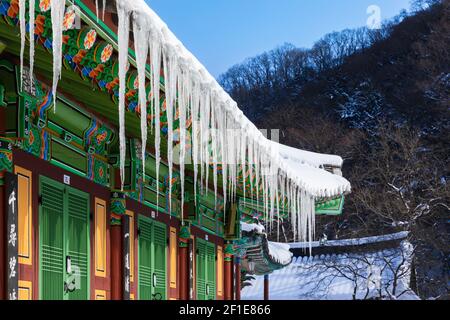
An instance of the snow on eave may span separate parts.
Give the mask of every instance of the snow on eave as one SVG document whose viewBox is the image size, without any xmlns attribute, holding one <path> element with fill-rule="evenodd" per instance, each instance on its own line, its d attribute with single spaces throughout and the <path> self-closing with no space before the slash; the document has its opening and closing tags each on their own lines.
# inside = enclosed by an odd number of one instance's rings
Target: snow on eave
<svg viewBox="0 0 450 320">
<path fill-rule="evenodd" d="M 351 192 L 351 185 L 349 181 L 343 177 L 339 175 L 331 173 L 323 169 L 297 162 L 291 159 L 285 159 L 284 162 L 296 176 L 301 177 L 301 180 L 304 186 L 314 194 L 318 198 L 330 198 L 346 194 Z"/>
<path fill-rule="evenodd" d="M 260 224 L 250 224 L 243 222 L 241 222 L 241 229 L 243 232 L 247 232 L 250 233 L 255 231 L 256 232 L 259 234 L 263 234 L 265 231 L 265 227 Z"/>
<path fill-rule="evenodd" d="M 268 249 L 270 257 L 276 262 L 280 264 L 285 266 L 290 264 L 292 262 L 293 254 L 290 250 L 290 246 L 287 244 L 268 241 Z"/>
<path fill-rule="evenodd" d="M 289 244 L 290 248 L 295 249 L 306 249 L 310 247 L 311 244 L 312 248 L 323 247 L 344 247 L 365 245 L 384 242 L 390 241 L 401 240 L 408 238 L 409 232 L 407 231 L 406 231 L 385 235 L 369 237 L 353 239 L 335 240 L 330 240 L 321 246 L 320 242 L 316 241 L 311 243 L 299 242 Z"/>
<path fill-rule="evenodd" d="M 334 197 L 350 191 L 348 180 L 340 185 L 325 186 L 322 188 L 313 188 L 305 181 L 303 181 L 302 176 L 298 176 L 296 170 L 286 164 L 286 159 L 279 154 L 274 146 L 243 113 L 238 107 L 238 105 L 220 85 L 217 81 L 189 50 L 186 49 L 182 43 L 172 32 L 169 28 L 153 10 L 142 0 L 135 0 L 131 1 L 121 0 L 117 0 L 122 5 L 126 7 L 128 12 L 132 12 L 137 14 L 144 24 L 146 19 L 160 35 L 165 46 L 177 52 L 180 59 L 188 62 L 192 70 L 198 72 L 204 83 L 208 83 L 221 100 L 221 104 L 228 113 L 233 115 L 235 120 L 246 133 L 249 136 L 259 143 L 262 152 L 273 159 L 277 163 L 280 170 L 300 188 L 301 188 L 312 196 L 317 198 L 324 197 Z M 327 164 L 338 167 L 342 166 L 342 158 L 335 156 L 321 156 L 321 158 L 305 152 L 297 151 L 306 158 L 317 158 L 311 163 L 328 162 L 332 162 Z M 286 147 L 282 147 L 285 151 L 294 148 Z M 297 159 L 303 157 L 294 157 Z"/>
<path fill-rule="evenodd" d="M 301 164 L 307 164 L 318 168 L 322 168 L 325 166 L 330 166 L 334 168 L 342 168 L 344 160 L 340 156 L 334 155 L 322 154 L 298 149 L 288 146 L 272 141 L 274 147 L 279 149 L 280 156 L 285 159 L 289 159 L 293 161 L 297 162 Z"/>
</svg>

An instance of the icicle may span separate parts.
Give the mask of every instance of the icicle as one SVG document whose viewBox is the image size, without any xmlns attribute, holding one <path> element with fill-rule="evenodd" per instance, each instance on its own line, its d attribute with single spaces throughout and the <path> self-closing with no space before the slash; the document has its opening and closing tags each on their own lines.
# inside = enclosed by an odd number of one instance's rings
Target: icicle
<svg viewBox="0 0 450 320">
<path fill-rule="evenodd" d="M 247 145 L 247 138 L 245 133 L 243 129 L 241 129 L 241 146 L 240 144 L 241 150 L 241 154 L 240 152 L 241 160 L 240 159 L 242 176 L 243 190 L 244 200 L 245 202 L 246 194 L 246 184 L 247 178 L 246 155 L 247 148 L 246 143 Z"/>
<path fill-rule="evenodd" d="M 148 121 L 147 116 L 147 97 L 145 81 L 146 83 L 146 65 L 149 47 L 147 41 L 149 36 L 147 27 L 148 25 L 144 19 L 143 16 L 135 12 L 133 22 L 134 42 L 135 46 L 136 60 L 138 75 L 139 88 L 138 93 L 138 97 L 141 113 L 140 126 L 141 124 L 141 138 L 142 142 L 141 146 L 142 162 L 143 178 L 145 183 L 146 151 L 148 130 L 147 125 Z"/>
<path fill-rule="evenodd" d="M 254 159 L 255 171 L 255 175 L 256 193 L 257 205 L 259 205 L 260 193 L 260 171 L 259 164 L 258 149 L 259 147 L 257 143 L 255 141 L 253 144 L 254 148 L 253 155 Z"/>
<path fill-rule="evenodd" d="M 213 165 L 213 182 L 214 186 L 215 206 L 215 210 L 217 209 L 218 183 L 218 140 L 220 137 L 220 132 L 217 130 L 211 130 L 212 149 Z M 216 128 L 219 124 L 221 120 L 217 121 L 216 118 L 217 114 L 215 113 L 213 109 L 215 105 L 216 101 L 216 95 L 214 91 L 211 100 L 211 127 Z M 222 166 L 222 171 L 224 174 L 224 166 Z M 224 199 L 224 203 L 225 201 L 227 199 Z"/>
<path fill-rule="evenodd" d="M 106 0 L 103 0 L 102 15 L 102 20 L 104 21 L 105 16 L 106 4 Z"/>
<path fill-rule="evenodd" d="M 161 135 L 160 120 L 160 84 L 161 62 L 162 55 L 161 48 L 161 36 L 156 28 L 152 28 L 150 36 L 150 51 L 151 55 L 150 60 L 152 73 L 151 90 L 153 97 L 153 103 L 155 118 L 155 150 L 156 170 L 157 192 L 157 206 L 159 206 L 159 177 L 161 157 L 160 152 Z"/>
<path fill-rule="evenodd" d="M 200 100 L 200 87 L 199 78 L 197 74 L 191 69 L 192 92 L 191 101 L 191 112 L 192 134 L 192 158 L 194 170 L 194 199 L 197 199 L 197 190 L 198 168 L 199 146 L 198 136 L 200 128 L 199 127 L 198 116 Z"/>
<path fill-rule="evenodd" d="M 180 78 L 178 82 L 179 104 L 178 102 L 179 118 L 180 142 L 180 150 L 179 159 L 181 189 L 181 215 L 183 218 L 184 208 L 185 172 L 186 143 L 186 127 L 187 113 L 189 102 L 189 94 L 191 90 L 190 85 L 190 79 L 188 62 L 183 59 L 180 63 Z"/>
<path fill-rule="evenodd" d="M 26 5 L 26 1 L 24 0 L 19 0 L 19 14 L 20 36 L 21 40 L 20 59 L 20 88 L 22 91 L 23 85 L 23 68 L 24 52 L 25 48 L 26 30 L 26 21 L 25 17 Z"/>
<path fill-rule="evenodd" d="M 249 171 L 250 181 L 250 195 L 252 200 L 254 197 L 254 180 L 253 176 L 254 170 L 254 159 L 253 155 L 254 151 L 254 146 L 255 142 L 253 138 L 249 141 L 248 152 Z"/>
<path fill-rule="evenodd" d="M 205 178 L 205 192 L 207 196 L 209 188 L 209 174 L 210 164 L 214 155 L 214 149 L 211 155 L 209 150 L 210 142 L 213 150 L 214 144 L 213 131 L 210 129 L 212 125 L 211 124 L 212 119 L 211 114 L 211 106 L 212 94 L 209 89 L 208 84 L 204 83 L 204 87 L 203 88 L 205 97 L 203 110 L 204 114 L 201 121 L 202 123 L 202 151 L 204 164 Z"/>
<path fill-rule="evenodd" d="M 32 90 L 34 83 L 33 73 L 34 75 L 34 66 L 35 44 L 35 35 L 34 37 L 35 29 L 35 1 L 33 0 L 29 2 L 29 29 L 30 47 L 29 49 L 30 69 L 29 73 L 30 77 L 30 84 Z"/>
<path fill-rule="evenodd" d="M 98 23 L 99 21 L 99 11 L 98 0 L 95 0 L 96 15 L 97 21 Z"/>
<path fill-rule="evenodd" d="M 125 171 L 126 146 L 125 125 L 125 97 L 126 71 L 128 59 L 129 35 L 129 14 L 126 10 L 125 0 L 117 0 L 118 24 L 118 35 L 119 57 L 119 132 L 120 154 L 120 165 L 121 187 L 122 191 L 124 187 Z"/>
<path fill-rule="evenodd" d="M 226 149 L 229 144 L 225 141 L 226 137 L 227 119 L 223 106 L 219 107 L 219 115 L 221 120 L 218 124 L 219 132 L 219 136 L 221 147 L 222 169 L 222 183 L 224 202 L 224 211 L 226 212 L 228 189 L 228 165 L 229 161 L 227 155 Z M 218 103 L 217 99 L 215 103 Z"/>
<path fill-rule="evenodd" d="M 164 49 L 164 69 L 166 88 L 166 108 L 168 127 L 168 138 L 167 149 L 169 173 L 169 210 L 171 210 L 172 185 L 173 169 L 173 133 L 174 109 L 176 101 L 176 92 L 178 77 L 178 63 L 176 53 L 176 49 L 168 43 Z"/>
</svg>

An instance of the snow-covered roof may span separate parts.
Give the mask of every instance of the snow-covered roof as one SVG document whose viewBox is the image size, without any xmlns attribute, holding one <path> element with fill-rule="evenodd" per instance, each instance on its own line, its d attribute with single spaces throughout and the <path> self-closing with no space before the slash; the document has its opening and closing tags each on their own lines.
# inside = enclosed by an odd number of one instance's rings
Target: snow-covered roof
<svg viewBox="0 0 450 320">
<path fill-rule="evenodd" d="M 239 108 L 237 104 L 198 60 L 182 44 L 153 10 L 142 0 L 116 0 L 118 19 L 117 37 L 119 90 L 118 94 L 119 142 L 120 146 L 119 159 L 122 188 L 125 176 L 126 142 L 126 76 L 129 59 L 129 36 L 133 24 L 135 63 L 138 74 L 138 99 L 140 105 L 148 105 L 148 96 L 146 90 L 147 81 L 146 76 L 151 78 L 151 89 L 155 115 L 161 113 L 159 96 L 160 74 L 164 72 L 167 127 L 167 160 L 169 171 L 169 200 L 172 195 L 172 180 L 174 168 L 174 151 L 179 152 L 179 167 L 183 201 L 184 192 L 186 140 L 185 133 L 187 116 L 191 117 L 193 130 L 200 131 L 201 140 L 193 136 L 192 147 L 193 153 L 194 183 L 197 183 L 198 167 L 208 170 L 210 163 L 214 162 L 214 190 L 218 190 L 217 181 L 219 158 L 221 162 L 234 165 L 245 162 L 245 158 L 255 167 L 257 182 L 266 186 L 265 193 L 270 195 L 265 206 L 267 214 L 273 215 L 276 192 L 282 192 L 281 199 L 287 198 L 291 200 L 292 224 L 296 225 L 298 221 L 314 221 L 314 201 L 318 198 L 332 198 L 351 191 L 350 183 L 339 175 L 335 175 L 320 168 L 326 165 L 342 167 L 342 159 L 336 156 L 320 155 L 283 146 L 277 146 L 267 139 Z M 53 96 L 56 102 L 57 88 L 62 68 L 63 31 L 62 27 L 66 0 L 51 0 L 53 66 Z M 147 108 L 141 108 L 141 142 L 143 164 L 145 164 L 148 131 Z M 223 193 L 236 189 L 238 170 L 222 170 Z M 160 130 L 155 130 L 156 179 L 159 179 L 159 166 L 162 157 L 160 147 L 161 141 Z M 25 1 L 22 1 L 19 10 L 22 53 L 25 46 Z M 174 150 L 174 121 L 179 117 L 180 147 Z M 307 227 L 298 229 L 299 239 L 304 240 L 313 235 L 307 228 L 312 228 L 312 223 Z M 155 117 L 155 129 L 160 127 L 160 117 Z M 239 130 L 239 134 L 228 135 L 229 130 Z M 150 74 L 146 70 L 146 61 L 150 61 Z M 34 16 L 30 16 L 29 25 L 34 26 Z M 265 174 L 268 167 L 274 174 Z M 30 63 L 34 62 L 33 54 L 30 54 Z M 213 149 L 213 159 L 210 158 L 211 145 Z M 280 180 L 286 183 L 287 188 L 282 187 Z M 23 55 L 21 55 L 21 71 L 23 66 Z M 217 130 L 218 134 L 213 134 L 210 129 Z M 274 179 L 277 173 L 282 179 Z M 99 0 L 94 0 L 98 9 Z M 224 202 L 228 198 L 224 195 Z"/>
<path fill-rule="evenodd" d="M 295 249 L 305 249 L 321 247 L 339 247 L 358 246 L 377 243 L 389 241 L 400 240 L 406 239 L 410 233 L 406 231 L 385 235 L 369 237 L 353 239 L 335 240 L 329 240 L 321 244 L 318 240 L 311 243 L 307 242 L 300 242 L 290 243 L 290 248 Z"/>
<path fill-rule="evenodd" d="M 409 288 L 410 283 L 410 266 L 412 254 L 412 245 L 404 240 L 398 248 L 382 250 L 370 253 L 342 254 L 334 254 L 317 256 L 295 257 L 290 265 L 282 269 L 273 272 L 269 277 L 269 294 L 271 300 L 352 300 L 354 289 L 357 282 L 356 299 L 379 298 L 380 292 L 384 299 L 415 300 L 419 299 L 415 293 Z M 249 281 L 251 285 L 243 288 L 242 293 L 242 300 L 262 300 L 264 292 L 264 276 L 255 276 L 255 280 Z M 398 277 L 394 293 L 394 273 Z"/>
<path fill-rule="evenodd" d="M 318 168 L 325 166 L 330 166 L 340 168 L 342 167 L 344 161 L 340 156 L 324 154 L 317 153 L 294 148 L 281 144 L 271 141 L 275 148 L 279 148 L 280 156 L 285 159 L 289 159 L 294 162 L 301 164 L 307 164 Z"/>
<path fill-rule="evenodd" d="M 254 232 L 254 231 L 260 234 L 263 234 L 265 230 L 264 226 L 263 226 L 260 224 L 250 224 L 243 222 L 241 222 L 241 230 L 244 232 Z"/>
<path fill-rule="evenodd" d="M 286 244 L 268 241 L 264 226 L 260 224 L 249 224 L 241 221 L 241 229 L 244 234 L 238 246 L 239 255 L 242 257 L 242 264 L 243 268 L 254 274 L 267 274 L 290 264 L 292 260 L 293 254 L 290 250 L 290 246 Z"/>
<path fill-rule="evenodd" d="M 273 260 L 283 265 L 288 265 L 292 260 L 293 255 L 290 251 L 290 247 L 288 244 L 273 242 L 269 241 L 268 244 L 269 254 Z"/>
</svg>

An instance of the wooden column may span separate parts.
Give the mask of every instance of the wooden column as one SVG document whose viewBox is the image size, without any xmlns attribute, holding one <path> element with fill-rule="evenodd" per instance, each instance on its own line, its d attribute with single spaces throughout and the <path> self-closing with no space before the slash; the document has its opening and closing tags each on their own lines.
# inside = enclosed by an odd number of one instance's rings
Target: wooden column
<svg viewBox="0 0 450 320">
<path fill-rule="evenodd" d="M 264 299 L 265 301 L 269 300 L 269 275 L 265 275 L 264 278 Z"/>
<path fill-rule="evenodd" d="M 233 256 L 228 254 L 225 255 L 224 264 L 224 274 L 225 278 L 224 285 L 224 300 L 233 300 Z"/>
<path fill-rule="evenodd" d="M 189 249 L 188 240 L 184 239 L 180 239 L 178 254 L 179 262 L 179 294 L 180 300 L 189 300 L 189 263 L 188 259 L 189 259 L 188 251 Z"/>
<path fill-rule="evenodd" d="M 111 300 L 123 300 L 123 281 L 122 248 L 122 228 L 120 223 L 116 223 L 111 225 L 111 281 Z"/>
<path fill-rule="evenodd" d="M 235 283 L 235 298 L 237 301 L 241 300 L 241 271 L 240 258 L 238 257 L 236 257 L 235 262 L 236 260 L 235 267 L 235 278 L 236 276 Z"/>
</svg>

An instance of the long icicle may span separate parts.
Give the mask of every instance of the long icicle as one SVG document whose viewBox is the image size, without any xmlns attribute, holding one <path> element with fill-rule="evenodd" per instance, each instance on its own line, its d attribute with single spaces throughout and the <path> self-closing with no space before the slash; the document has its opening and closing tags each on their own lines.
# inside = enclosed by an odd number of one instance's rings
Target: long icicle
<svg viewBox="0 0 450 320">
<path fill-rule="evenodd" d="M 175 48 L 170 45 L 166 45 L 164 52 L 165 59 L 164 67 L 166 83 L 166 108 L 168 128 L 168 138 L 167 149 L 169 172 L 169 200 L 169 211 L 171 211 L 172 184 L 173 170 L 173 124 L 174 118 L 173 114 L 175 106 L 176 100 L 176 92 L 178 77 L 178 63 Z"/>
<path fill-rule="evenodd" d="M 63 22 L 65 7 L 65 0 L 51 0 L 51 11 L 52 31 L 53 33 L 52 38 L 53 60 L 53 78 L 52 91 L 54 102 L 54 112 L 56 112 L 57 90 L 58 83 L 61 76 L 62 62 L 62 32 Z"/>
<path fill-rule="evenodd" d="M 20 57 L 20 88 L 22 91 L 23 85 L 23 66 L 25 46 L 26 32 L 26 21 L 25 17 L 26 5 L 26 0 L 19 0 L 19 16 L 20 36 L 21 40 Z"/>
<path fill-rule="evenodd" d="M 125 117 L 125 97 L 126 71 L 128 60 L 129 34 L 129 14 L 127 11 L 124 0 L 117 0 L 118 24 L 118 35 L 119 57 L 119 133 L 120 155 L 120 168 L 121 186 L 122 192 L 124 187 L 125 171 L 126 149 Z"/>
<path fill-rule="evenodd" d="M 180 152 L 179 159 L 181 190 L 181 216 L 184 221 L 184 201 L 185 197 L 184 193 L 185 189 L 185 168 L 186 146 L 186 128 L 187 112 L 189 101 L 190 86 L 190 82 L 189 67 L 187 61 L 183 60 L 180 64 L 180 78 L 178 82 L 179 103 L 178 103 L 180 140 Z"/>
<path fill-rule="evenodd" d="M 192 160 L 194 168 L 194 198 L 196 202 L 197 196 L 197 188 L 198 170 L 199 144 L 198 140 L 199 136 L 199 130 L 198 113 L 200 101 L 200 87 L 199 78 L 197 74 L 192 69 L 191 74 L 192 87 L 191 106 L 191 112 L 192 134 Z"/>
<path fill-rule="evenodd" d="M 150 36 L 150 46 L 151 56 L 150 60 L 152 73 L 152 85 L 151 90 L 153 94 L 153 103 L 155 119 L 155 147 L 156 169 L 157 193 L 157 208 L 159 205 L 159 178 L 161 158 L 160 149 L 161 139 L 160 116 L 161 113 L 160 108 L 160 84 L 161 62 L 162 55 L 161 48 L 161 35 L 156 28 L 152 28 Z"/>
<path fill-rule="evenodd" d="M 133 15 L 134 16 L 133 25 L 134 39 L 138 77 L 139 88 L 138 93 L 138 97 L 141 114 L 140 113 L 141 137 L 142 142 L 141 146 L 142 166 L 143 178 L 145 183 L 146 152 L 148 130 L 147 107 L 146 78 L 146 65 L 149 47 L 147 41 L 149 36 L 148 29 L 148 25 L 139 14 L 135 12 Z"/>
<path fill-rule="evenodd" d="M 34 71 L 34 66 L 35 44 L 35 35 L 34 37 L 35 29 L 35 1 L 33 0 L 29 2 L 29 36 L 30 46 L 29 50 L 30 68 L 29 72 L 30 78 L 30 82 L 31 90 L 33 89 L 34 83 L 34 79 L 33 75 Z"/>
<path fill-rule="evenodd" d="M 95 0 L 95 2 L 96 16 L 97 22 L 99 22 L 99 7 L 98 0 Z"/>
</svg>

